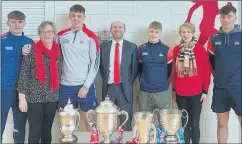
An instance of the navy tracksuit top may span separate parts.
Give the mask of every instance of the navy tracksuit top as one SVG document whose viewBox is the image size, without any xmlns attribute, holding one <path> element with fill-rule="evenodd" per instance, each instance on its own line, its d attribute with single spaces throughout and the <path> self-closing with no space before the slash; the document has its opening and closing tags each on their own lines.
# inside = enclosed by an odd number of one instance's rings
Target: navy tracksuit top
<svg viewBox="0 0 242 144">
<path fill-rule="evenodd" d="M 20 69 L 22 58 L 22 47 L 26 44 L 32 44 L 33 42 L 33 40 L 25 36 L 24 33 L 20 36 L 13 35 L 11 32 L 8 32 L 1 35 L 1 89 L 4 90 L 16 90 L 17 84 L 18 76 Z"/>
<path fill-rule="evenodd" d="M 214 71 L 214 85 L 220 88 L 228 88 L 237 87 L 241 88 L 241 57 L 242 53 L 241 40 L 241 30 L 239 26 L 240 25 L 235 25 L 234 29 L 230 32 L 228 33 L 224 33 L 221 27 L 219 30 L 219 32 L 211 37 L 209 42 L 208 43 L 208 47 L 210 59 L 210 62 Z"/>
<path fill-rule="evenodd" d="M 148 42 L 144 44 L 139 47 L 140 68 L 140 89 L 145 92 L 155 93 L 157 92 L 161 92 L 169 89 L 169 82 L 168 80 L 170 76 L 171 72 L 173 56 L 172 58 L 172 49 L 160 42 L 154 43 Z"/>
</svg>

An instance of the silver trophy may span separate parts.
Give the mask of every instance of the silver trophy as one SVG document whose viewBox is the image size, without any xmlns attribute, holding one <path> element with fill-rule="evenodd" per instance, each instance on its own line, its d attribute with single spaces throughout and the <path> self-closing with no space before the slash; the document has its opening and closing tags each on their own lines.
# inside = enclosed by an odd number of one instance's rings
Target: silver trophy
<svg viewBox="0 0 242 144">
<path fill-rule="evenodd" d="M 187 124 L 188 120 L 188 114 L 186 110 L 184 108 L 181 112 L 179 109 L 163 109 L 161 110 L 155 109 L 153 113 L 155 114 L 158 110 L 159 114 L 158 120 L 160 124 L 160 125 L 163 129 L 167 131 L 167 133 L 169 134 L 165 135 L 164 140 L 165 143 L 179 143 L 177 135 L 176 135 L 178 130 L 182 127 L 181 120 L 181 118 L 186 118 L 187 120 L 184 126 L 183 126 L 184 128 Z M 186 114 L 184 117 L 182 114 L 184 111 Z"/>
<path fill-rule="evenodd" d="M 74 109 L 74 107 L 71 103 L 71 101 L 72 100 L 68 99 L 68 103 L 67 104 L 64 108 L 63 111 L 59 112 L 60 121 L 61 125 L 60 130 L 61 132 L 64 136 L 60 139 L 60 143 L 76 143 L 78 139 L 74 134 L 74 132 L 79 125 L 80 119 L 80 115 L 78 109 Z"/>
<path fill-rule="evenodd" d="M 101 31 L 100 30 L 97 34 L 98 39 L 99 43 L 100 44 L 104 42 L 108 41 L 112 39 L 111 33 L 109 31 L 105 30 Z"/>
<path fill-rule="evenodd" d="M 149 112 L 143 111 L 142 112 L 138 112 L 134 113 L 134 123 L 135 125 L 132 131 L 133 131 L 133 138 L 136 138 L 139 142 L 140 143 L 145 143 L 143 144 L 150 143 L 156 143 L 156 128 L 153 122 L 153 114 Z M 153 132 L 153 136 L 152 138 L 152 134 Z"/>
<path fill-rule="evenodd" d="M 104 101 L 102 101 L 98 107 L 94 110 L 89 110 L 87 113 L 87 118 L 90 122 L 93 119 L 89 117 L 92 115 L 94 115 L 94 120 L 93 120 L 97 127 L 99 133 L 104 136 L 104 141 L 100 143 L 115 143 L 109 139 L 113 133 L 118 131 L 118 116 L 123 114 L 126 115 L 126 119 L 121 126 L 123 126 L 127 121 L 129 117 L 127 112 L 122 110 L 123 111 L 119 111 L 119 108 L 111 101 L 110 101 L 108 96 L 107 96 Z"/>
</svg>

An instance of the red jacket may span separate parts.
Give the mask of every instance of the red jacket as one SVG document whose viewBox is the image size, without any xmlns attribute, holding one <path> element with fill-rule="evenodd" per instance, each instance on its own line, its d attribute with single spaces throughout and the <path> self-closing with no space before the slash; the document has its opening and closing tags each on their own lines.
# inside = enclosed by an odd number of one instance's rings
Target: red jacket
<svg viewBox="0 0 242 144">
<path fill-rule="evenodd" d="M 174 57 L 173 62 L 172 80 L 173 90 L 175 90 L 178 95 L 185 96 L 194 96 L 201 93 L 202 92 L 206 94 L 207 94 L 210 83 L 211 70 L 210 67 L 209 58 L 207 53 L 205 49 L 202 45 L 198 44 L 196 44 L 194 48 L 194 54 L 196 59 L 197 67 L 197 75 L 195 76 L 190 77 L 186 76 L 182 78 L 183 77 L 178 77 L 176 71 L 176 60 L 178 56 L 179 52 L 179 46 L 175 46 L 173 50 Z"/>
</svg>

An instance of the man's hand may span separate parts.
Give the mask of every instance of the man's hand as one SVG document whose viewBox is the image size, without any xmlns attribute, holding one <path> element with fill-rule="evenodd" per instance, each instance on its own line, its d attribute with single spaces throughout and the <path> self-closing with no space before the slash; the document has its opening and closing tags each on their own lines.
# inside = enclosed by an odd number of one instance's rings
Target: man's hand
<svg viewBox="0 0 242 144">
<path fill-rule="evenodd" d="M 27 102 L 25 96 L 25 94 L 19 93 L 19 108 L 21 112 L 27 112 L 28 107 L 27 106 Z"/>
<path fill-rule="evenodd" d="M 64 109 L 60 107 L 58 108 L 58 112 L 60 112 L 64 111 Z"/>
<path fill-rule="evenodd" d="M 22 54 L 25 55 L 29 54 L 31 49 L 31 44 L 27 44 L 23 46 L 22 50 Z"/>
<path fill-rule="evenodd" d="M 85 98 L 87 94 L 89 89 L 83 86 L 79 91 L 78 93 L 78 97 L 83 98 Z"/>
<path fill-rule="evenodd" d="M 207 95 L 206 94 L 202 94 L 200 101 L 203 103 L 201 104 L 205 104 L 207 99 Z"/>
<path fill-rule="evenodd" d="M 175 102 L 176 100 L 176 92 L 174 91 L 172 91 L 172 98 Z"/>
</svg>

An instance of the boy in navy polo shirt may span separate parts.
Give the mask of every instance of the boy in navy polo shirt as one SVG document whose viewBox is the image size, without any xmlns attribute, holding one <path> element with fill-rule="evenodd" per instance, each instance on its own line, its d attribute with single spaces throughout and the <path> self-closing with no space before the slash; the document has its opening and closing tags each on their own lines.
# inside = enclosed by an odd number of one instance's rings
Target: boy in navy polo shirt
<svg viewBox="0 0 242 144">
<path fill-rule="evenodd" d="M 172 49 L 167 46 L 160 41 L 160 38 L 162 30 L 162 26 L 160 22 L 154 21 L 149 26 L 148 35 L 149 39 L 148 42 L 142 45 L 138 48 L 139 52 L 140 72 L 140 90 L 138 99 L 139 111 L 152 111 L 157 108 L 160 109 L 171 108 L 172 104 L 171 97 L 168 91 L 169 87 L 169 77 L 171 76 L 172 64 L 173 59 L 172 54 L 173 54 Z"/>
<path fill-rule="evenodd" d="M 25 137 L 26 113 L 21 113 L 19 109 L 18 94 L 16 89 L 19 71 L 21 66 L 22 54 L 26 54 L 30 52 L 30 48 L 26 48 L 22 49 L 25 44 L 29 44 L 33 43 L 33 40 L 25 36 L 23 32 L 23 29 L 25 25 L 25 16 L 22 12 L 18 11 L 13 11 L 8 14 L 8 19 L 7 23 L 9 27 L 9 32 L 5 33 L 1 35 L 1 113 L 1 138 L 2 138 L 5 127 L 8 114 L 10 107 L 12 107 L 14 126 L 13 135 L 15 143 L 24 143 Z"/>
</svg>

